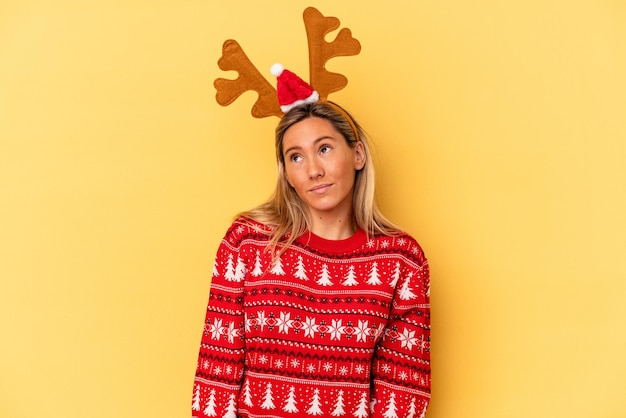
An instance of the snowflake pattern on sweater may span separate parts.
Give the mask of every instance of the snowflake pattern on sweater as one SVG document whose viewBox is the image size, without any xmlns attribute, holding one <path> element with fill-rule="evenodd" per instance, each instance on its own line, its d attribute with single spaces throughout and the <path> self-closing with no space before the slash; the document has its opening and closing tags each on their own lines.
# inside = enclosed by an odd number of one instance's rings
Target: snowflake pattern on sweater
<svg viewBox="0 0 626 418">
<path fill-rule="evenodd" d="M 424 416 L 430 397 L 430 288 L 428 264 L 420 245 L 408 234 L 367 236 L 361 229 L 346 240 L 332 241 L 307 233 L 300 237 L 274 263 L 267 248 L 268 236 L 263 225 L 247 219 L 239 219 L 229 228 L 217 251 L 194 385 L 192 412 L 194 417 L 250 418 L 303 416 L 322 417 L 347 417 L 420 418 Z"/>
</svg>

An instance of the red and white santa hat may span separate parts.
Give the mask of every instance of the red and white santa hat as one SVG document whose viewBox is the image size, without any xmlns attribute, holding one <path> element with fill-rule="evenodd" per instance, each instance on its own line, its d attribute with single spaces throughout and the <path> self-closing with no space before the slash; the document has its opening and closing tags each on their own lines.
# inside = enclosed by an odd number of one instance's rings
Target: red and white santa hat
<svg viewBox="0 0 626 418">
<path fill-rule="evenodd" d="M 277 94 L 280 107 L 283 113 L 286 113 L 294 107 L 304 104 L 317 102 L 319 99 L 319 94 L 307 83 L 295 74 L 290 71 L 285 69 L 281 63 L 275 63 L 270 70 L 272 75 L 277 76 Z"/>
</svg>

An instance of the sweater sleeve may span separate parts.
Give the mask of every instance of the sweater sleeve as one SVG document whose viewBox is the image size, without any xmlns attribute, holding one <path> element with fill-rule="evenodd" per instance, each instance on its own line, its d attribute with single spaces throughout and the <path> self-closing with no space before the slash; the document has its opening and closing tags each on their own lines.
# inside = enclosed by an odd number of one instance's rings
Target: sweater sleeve
<svg viewBox="0 0 626 418">
<path fill-rule="evenodd" d="M 375 350 L 372 368 L 372 396 L 375 401 L 373 405 L 372 418 L 394 418 L 398 417 L 423 418 L 429 403 L 431 382 L 430 367 L 430 284 L 428 263 L 418 245 L 414 244 L 417 251 L 416 257 L 405 265 L 400 279 L 397 284 L 392 304 L 390 318 L 383 332 L 382 337 Z"/>
<path fill-rule="evenodd" d="M 242 258 L 240 248 L 241 238 L 235 223 L 223 238 L 216 255 L 212 275 L 211 286 L 195 375 L 192 402 L 192 417 L 213 417 L 217 414 L 235 416 L 237 403 L 243 377 L 244 361 L 244 345 L 243 281 L 246 271 L 245 262 Z"/>
</svg>

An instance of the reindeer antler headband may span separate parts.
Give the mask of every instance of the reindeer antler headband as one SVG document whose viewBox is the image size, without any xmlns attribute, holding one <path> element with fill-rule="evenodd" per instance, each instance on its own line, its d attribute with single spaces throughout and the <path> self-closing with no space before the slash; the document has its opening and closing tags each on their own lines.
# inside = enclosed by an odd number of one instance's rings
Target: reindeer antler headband
<svg viewBox="0 0 626 418">
<path fill-rule="evenodd" d="M 325 36 L 340 26 L 339 18 L 325 17 L 316 8 L 310 7 L 304 11 L 303 15 L 308 41 L 310 86 L 292 72 L 284 69 L 281 64 L 275 64 L 270 71 L 278 78 L 277 90 L 266 80 L 248 58 L 236 40 L 226 40 L 223 45 L 222 57 L 218 60 L 218 67 L 225 71 L 235 70 L 240 75 L 234 80 L 219 78 L 214 82 L 217 91 L 216 100 L 220 105 L 227 106 L 236 100 L 240 95 L 249 90 L 257 91 L 258 97 L 251 110 L 252 116 L 258 118 L 273 116 L 282 117 L 290 108 L 299 104 L 317 101 L 326 101 L 329 94 L 340 90 L 346 86 L 348 81 L 344 75 L 327 71 L 324 64 L 332 57 L 357 55 L 361 48 L 359 41 L 352 37 L 351 31 L 347 28 L 341 29 L 334 40 L 330 42 L 325 41 Z M 344 115 L 351 125 L 351 118 Z M 340 112 L 345 113 L 341 108 Z"/>
</svg>

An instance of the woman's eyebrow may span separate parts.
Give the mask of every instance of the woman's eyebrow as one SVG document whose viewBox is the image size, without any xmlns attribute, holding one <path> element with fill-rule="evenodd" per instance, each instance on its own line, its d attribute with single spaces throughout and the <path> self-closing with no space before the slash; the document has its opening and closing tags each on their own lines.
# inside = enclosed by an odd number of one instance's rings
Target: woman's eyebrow
<svg viewBox="0 0 626 418">
<path fill-rule="evenodd" d="M 324 135 L 320 137 L 313 141 L 313 145 L 317 145 L 320 142 L 328 139 L 335 140 L 334 136 L 328 135 Z M 295 145 L 290 147 L 283 152 L 285 155 L 290 152 L 296 150 L 302 149 L 303 148 L 299 145 Z"/>
</svg>

